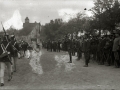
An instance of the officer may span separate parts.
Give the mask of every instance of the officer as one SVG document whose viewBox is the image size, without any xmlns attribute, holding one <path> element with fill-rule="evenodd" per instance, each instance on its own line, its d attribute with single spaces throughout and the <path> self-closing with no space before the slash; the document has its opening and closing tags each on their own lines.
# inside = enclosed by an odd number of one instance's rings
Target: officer
<svg viewBox="0 0 120 90">
<path fill-rule="evenodd" d="M 82 49 L 83 49 L 84 56 L 85 60 L 85 64 L 84 67 L 88 67 L 88 65 L 90 58 L 90 49 L 91 45 L 88 33 L 86 33 L 84 38 L 83 45 Z"/>
<path fill-rule="evenodd" d="M 12 57 L 13 67 L 13 71 L 16 72 L 16 66 L 18 57 L 18 53 L 20 53 L 20 50 L 19 45 L 16 40 L 14 35 L 12 35 L 11 38 L 11 43 L 14 51 L 12 56 L 10 57 Z"/>
</svg>

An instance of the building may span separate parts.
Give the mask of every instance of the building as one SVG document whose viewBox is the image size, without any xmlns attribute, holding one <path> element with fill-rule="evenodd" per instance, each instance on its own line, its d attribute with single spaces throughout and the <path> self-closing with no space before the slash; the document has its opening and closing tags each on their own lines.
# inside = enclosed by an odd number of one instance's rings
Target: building
<svg viewBox="0 0 120 90">
<path fill-rule="evenodd" d="M 36 22 L 36 21 L 33 23 L 32 24 L 27 16 L 25 19 L 25 22 L 23 24 L 23 28 L 19 33 L 20 36 L 28 36 L 34 28 L 35 27 L 38 25 L 39 25 L 41 24 Z"/>
<path fill-rule="evenodd" d="M 32 27 L 31 28 L 35 27 L 38 23 L 35 21 L 34 23 L 30 23 L 30 21 L 28 17 L 25 18 L 25 23 L 23 23 L 23 28 L 27 28 L 30 27 L 28 28 Z"/>
<path fill-rule="evenodd" d="M 30 23 L 30 21 L 28 17 L 25 18 L 25 22 L 23 23 L 23 30 L 21 32 L 23 34 L 21 35 L 21 39 L 30 42 L 32 40 L 36 39 L 38 42 L 39 40 L 37 40 L 38 38 L 40 38 L 40 28 L 41 28 L 41 24 L 40 23 L 38 23 L 36 21 L 34 23 Z M 36 38 L 37 38 L 37 39 Z"/>
</svg>

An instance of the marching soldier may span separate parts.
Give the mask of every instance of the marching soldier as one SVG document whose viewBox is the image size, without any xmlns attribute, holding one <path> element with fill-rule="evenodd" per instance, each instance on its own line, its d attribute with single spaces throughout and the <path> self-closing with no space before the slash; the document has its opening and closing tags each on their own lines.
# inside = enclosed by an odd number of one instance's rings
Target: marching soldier
<svg viewBox="0 0 120 90">
<path fill-rule="evenodd" d="M 12 73 L 11 64 L 12 64 L 11 60 L 11 56 L 13 53 L 13 49 L 9 41 L 8 35 L 5 35 L 2 42 L 1 40 L 0 43 L 0 80 L 1 86 L 4 86 L 4 76 L 5 66 L 6 64 L 8 71 L 7 69 L 8 73 L 8 80 L 9 82 L 12 78 L 12 76 L 11 71 Z"/>
<path fill-rule="evenodd" d="M 25 53 L 27 49 L 28 45 L 28 43 L 24 41 L 23 42 L 21 46 L 23 50 L 23 54 L 25 57 Z"/>
<path fill-rule="evenodd" d="M 12 71 L 16 72 L 16 67 L 18 56 L 19 51 L 20 52 L 19 46 L 15 39 L 15 36 L 13 34 L 11 37 L 11 43 L 14 50 L 12 57 L 13 64 L 13 68 L 14 70 Z"/>
</svg>

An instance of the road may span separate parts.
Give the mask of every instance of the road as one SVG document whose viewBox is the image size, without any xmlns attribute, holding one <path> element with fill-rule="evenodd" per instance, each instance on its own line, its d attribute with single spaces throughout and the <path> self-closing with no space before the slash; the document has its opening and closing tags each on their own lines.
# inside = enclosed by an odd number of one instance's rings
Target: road
<svg viewBox="0 0 120 90">
<path fill-rule="evenodd" d="M 67 63 L 69 60 L 68 53 L 64 52 L 63 51 L 59 53 L 57 52 L 49 52 L 44 49 L 41 51 L 42 53 L 40 60 L 40 64 L 42 68 L 43 73 L 41 74 L 34 73 L 32 70 L 32 68 L 29 63 L 30 61 L 30 59 L 22 58 L 24 59 L 19 59 L 17 63 L 17 72 L 13 74 L 13 78 L 12 81 L 8 82 L 7 79 L 7 73 L 5 73 L 5 85 L 4 87 L 0 87 L 0 89 L 29 89 L 45 89 L 43 90 L 53 89 L 57 90 L 59 89 L 63 90 L 67 89 L 71 90 L 70 89 L 92 89 L 106 89 L 115 90 L 120 88 L 120 69 L 113 66 L 96 65 L 98 64 L 90 60 L 90 62 L 89 67 L 83 67 L 84 63 L 84 59 L 83 58 L 79 61 L 74 60 L 77 58 L 74 55 L 73 59 L 73 63 Z"/>
</svg>

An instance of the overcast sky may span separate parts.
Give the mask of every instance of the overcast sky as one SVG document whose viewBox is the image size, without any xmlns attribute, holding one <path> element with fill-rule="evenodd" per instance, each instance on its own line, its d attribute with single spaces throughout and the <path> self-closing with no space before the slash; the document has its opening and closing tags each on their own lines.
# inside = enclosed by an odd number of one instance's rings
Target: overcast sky
<svg viewBox="0 0 120 90">
<path fill-rule="evenodd" d="M 89 9 L 93 7 L 94 5 L 93 0 L 0 0 L 0 19 L 3 23 L 10 19 L 13 15 L 16 10 L 18 10 L 21 16 L 22 20 L 23 23 L 26 16 L 29 17 L 31 23 L 32 22 L 36 22 L 34 21 L 41 22 L 41 24 L 43 24 L 48 23 L 51 19 L 62 18 L 62 19 L 67 21 L 70 18 L 66 18 L 69 16 L 66 17 L 65 13 L 70 14 L 71 14 L 71 15 L 76 13 L 80 11 L 83 12 L 84 12 L 84 8 L 88 8 Z"/>
</svg>

